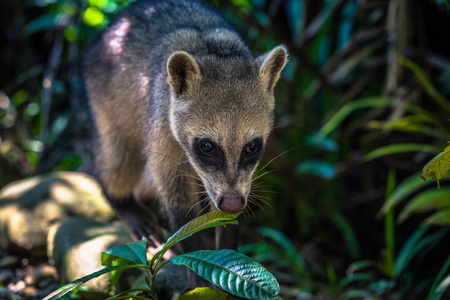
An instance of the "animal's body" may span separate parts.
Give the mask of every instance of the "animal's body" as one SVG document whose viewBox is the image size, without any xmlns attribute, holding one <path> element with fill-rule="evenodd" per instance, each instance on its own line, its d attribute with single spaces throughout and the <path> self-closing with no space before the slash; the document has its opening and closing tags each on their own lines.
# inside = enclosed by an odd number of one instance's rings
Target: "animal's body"
<svg viewBox="0 0 450 300">
<path fill-rule="evenodd" d="M 198 214 L 199 182 L 203 185 L 213 209 L 220 209 L 229 213 L 237 213 L 245 208 L 251 187 L 252 178 L 273 124 L 274 86 L 286 61 L 286 49 L 281 46 L 256 59 L 232 27 L 217 13 L 200 3 L 188 0 L 169 0 L 163 1 L 139 0 L 119 14 L 85 53 L 83 65 L 83 75 L 87 94 L 96 129 L 96 171 L 107 197 L 118 214 L 127 224 L 136 239 L 146 234 L 161 238 L 153 216 L 144 203 L 148 201 L 158 201 L 171 231 L 176 230 Z M 237 238 L 233 233 L 228 233 L 219 238 L 219 248 L 236 246 Z M 194 236 L 183 245 L 185 252 L 199 248 L 200 243 Z"/>
</svg>

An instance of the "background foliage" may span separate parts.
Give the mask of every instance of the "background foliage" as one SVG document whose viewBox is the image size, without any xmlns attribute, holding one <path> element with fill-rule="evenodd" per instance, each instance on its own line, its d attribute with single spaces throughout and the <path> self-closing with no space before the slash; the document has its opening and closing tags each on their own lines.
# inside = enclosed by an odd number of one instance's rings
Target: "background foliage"
<svg viewBox="0 0 450 300">
<path fill-rule="evenodd" d="M 276 125 L 265 156 L 267 174 L 261 178 L 261 185 L 254 190 L 267 202 L 248 210 L 247 226 L 243 234 L 247 243 L 240 248 L 270 268 L 281 283 L 282 292 L 287 299 L 444 299 L 449 280 L 449 256 L 450 190 L 447 176 L 440 181 L 441 189 L 420 179 L 422 167 L 434 156 L 444 149 L 450 139 L 450 10 L 450 3 L 440 0 L 226 0 L 205 0 L 220 11 L 239 29 L 255 53 L 262 53 L 281 43 L 288 45 L 290 61 L 276 89 Z M 91 147 L 88 139 L 88 119 L 79 70 L 81 53 L 88 43 L 113 15 L 128 4 L 130 0 L 4 0 L 0 5 L 0 187 L 16 179 L 57 170 L 91 171 Z"/>
</svg>

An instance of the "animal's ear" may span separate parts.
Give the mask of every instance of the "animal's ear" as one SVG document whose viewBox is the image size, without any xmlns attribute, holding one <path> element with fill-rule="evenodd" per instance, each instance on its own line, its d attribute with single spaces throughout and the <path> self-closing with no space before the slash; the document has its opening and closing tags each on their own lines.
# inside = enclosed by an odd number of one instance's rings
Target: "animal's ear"
<svg viewBox="0 0 450 300">
<path fill-rule="evenodd" d="M 268 92 L 273 92 L 274 87 L 280 76 L 281 71 L 284 67 L 286 63 L 288 58 L 288 54 L 287 49 L 284 45 L 282 45 L 275 48 L 269 52 L 258 57 L 258 59 L 260 62 L 260 76 Z"/>
<path fill-rule="evenodd" d="M 175 94 L 178 97 L 184 93 L 190 86 L 194 80 L 200 79 L 201 75 L 198 65 L 193 57 L 189 54 L 185 52 L 181 51 L 177 51 L 170 55 L 167 61 L 167 70 L 168 76 L 167 81 L 171 87 L 172 90 Z"/>
</svg>

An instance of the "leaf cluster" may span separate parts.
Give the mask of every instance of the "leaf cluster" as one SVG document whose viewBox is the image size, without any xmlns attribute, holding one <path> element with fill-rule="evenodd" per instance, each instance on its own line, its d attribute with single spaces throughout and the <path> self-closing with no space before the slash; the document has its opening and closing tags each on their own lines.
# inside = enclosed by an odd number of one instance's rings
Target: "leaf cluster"
<svg viewBox="0 0 450 300">
<path fill-rule="evenodd" d="M 184 265 L 191 269 L 205 279 L 221 289 L 233 295 L 248 299 L 276 299 L 279 292 L 279 286 L 276 278 L 262 266 L 247 256 L 232 250 L 201 250 L 180 255 L 172 258 L 167 261 L 161 261 L 164 254 L 175 244 L 197 232 L 211 227 L 237 224 L 236 218 L 239 214 L 227 214 L 220 211 L 215 211 L 196 218 L 182 227 L 168 239 L 165 245 L 148 262 L 147 257 L 147 239 L 117 246 L 102 253 L 102 264 L 106 265 L 112 262 L 115 264 L 93 273 L 76 280 L 60 288 L 43 299 L 52 300 L 59 299 L 71 291 L 90 280 L 104 274 L 112 272 L 120 272 L 129 268 L 142 268 L 146 274 L 146 282 L 140 287 L 125 291 L 110 297 L 107 299 L 159 299 L 154 291 L 154 280 L 159 270 L 169 262 L 179 265 Z M 205 290 L 197 291 L 197 298 L 190 294 L 184 297 L 191 299 L 204 299 L 205 295 L 212 294 L 219 297 L 226 298 L 226 294 Z M 119 260 L 122 264 L 116 264 Z"/>
</svg>

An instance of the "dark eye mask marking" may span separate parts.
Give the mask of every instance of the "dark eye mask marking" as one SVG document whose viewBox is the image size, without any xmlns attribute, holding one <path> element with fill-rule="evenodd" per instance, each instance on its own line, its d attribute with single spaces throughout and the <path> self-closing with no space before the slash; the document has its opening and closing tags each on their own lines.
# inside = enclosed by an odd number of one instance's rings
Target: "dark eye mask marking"
<svg viewBox="0 0 450 300">
<path fill-rule="evenodd" d="M 205 167 L 212 167 L 216 170 L 222 169 L 226 167 L 226 161 L 224 152 L 221 146 L 208 139 L 195 138 L 192 147 L 192 151 L 194 154 L 196 159 L 199 163 Z"/>
</svg>

